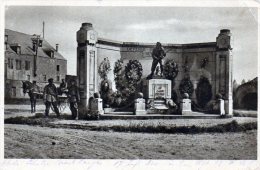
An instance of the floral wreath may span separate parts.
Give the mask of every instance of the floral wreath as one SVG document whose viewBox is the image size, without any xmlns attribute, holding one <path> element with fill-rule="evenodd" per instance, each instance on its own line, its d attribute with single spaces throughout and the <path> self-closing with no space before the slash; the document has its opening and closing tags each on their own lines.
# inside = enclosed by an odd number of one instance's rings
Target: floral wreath
<svg viewBox="0 0 260 170">
<path fill-rule="evenodd" d="M 104 59 L 100 64 L 98 70 L 98 74 L 99 72 L 100 77 L 104 79 L 105 77 L 111 69 L 110 62 L 108 58 L 104 58 Z"/>
<path fill-rule="evenodd" d="M 179 71 L 178 69 L 178 65 L 173 59 L 171 60 L 167 60 L 163 67 L 164 71 L 164 74 L 165 78 L 169 79 L 170 80 L 174 80 L 177 76 Z"/>
<path fill-rule="evenodd" d="M 141 80 L 142 75 L 142 71 L 143 71 L 141 63 L 137 60 L 130 60 L 125 67 L 125 76 L 128 82 L 131 83 L 136 83 Z"/>
</svg>

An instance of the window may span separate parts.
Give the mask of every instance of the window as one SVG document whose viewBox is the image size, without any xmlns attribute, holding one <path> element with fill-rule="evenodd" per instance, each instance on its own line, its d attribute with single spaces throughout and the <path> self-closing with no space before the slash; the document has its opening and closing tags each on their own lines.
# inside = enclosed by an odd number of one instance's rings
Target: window
<svg viewBox="0 0 260 170">
<path fill-rule="evenodd" d="M 30 75 L 27 75 L 27 80 L 30 81 Z"/>
<path fill-rule="evenodd" d="M 21 60 L 16 60 L 16 70 L 21 70 Z"/>
<path fill-rule="evenodd" d="M 61 81 L 60 80 L 60 76 L 57 76 L 57 82 Z"/>
<path fill-rule="evenodd" d="M 25 70 L 30 70 L 30 61 L 25 61 Z"/>
<path fill-rule="evenodd" d="M 54 53 L 55 52 L 51 51 L 51 58 L 54 58 Z"/>
<path fill-rule="evenodd" d="M 8 67 L 9 69 L 13 69 L 13 59 L 10 59 L 9 57 L 8 62 Z"/>
<path fill-rule="evenodd" d="M 43 75 L 43 81 L 47 81 L 47 79 L 46 75 Z"/>
<path fill-rule="evenodd" d="M 52 50 L 48 50 L 44 52 L 51 58 L 54 58 L 54 51 Z"/>
<path fill-rule="evenodd" d="M 16 97 L 16 87 L 12 87 L 12 97 Z"/>
<path fill-rule="evenodd" d="M 17 46 L 16 52 L 17 54 L 21 54 L 21 46 Z"/>
<path fill-rule="evenodd" d="M 60 65 L 57 65 L 57 66 L 56 70 L 59 71 L 60 71 Z"/>
</svg>

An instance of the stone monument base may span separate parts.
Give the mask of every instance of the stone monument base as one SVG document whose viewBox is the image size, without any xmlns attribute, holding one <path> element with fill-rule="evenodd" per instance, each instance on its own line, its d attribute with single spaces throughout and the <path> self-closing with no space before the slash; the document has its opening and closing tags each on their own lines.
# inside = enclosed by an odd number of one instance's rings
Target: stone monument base
<svg viewBox="0 0 260 170">
<path fill-rule="evenodd" d="M 143 88 L 144 98 L 146 99 L 147 103 L 147 109 L 148 107 L 147 113 L 150 114 L 166 114 L 168 109 L 167 104 L 168 100 L 171 100 L 171 81 L 167 79 L 162 79 L 157 78 L 159 79 L 152 79 L 143 81 Z"/>
<path fill-rule="evenodd" d="M 139 98 L 135 100 L 135 112 L 134 110 L 135 115 L 142 115 L 146 114 L 145 105 L 145 99 L 141 98 Z"/>
<path fill-rule="evenodd" d="M 182 115 L 190 115 L 192 113 L 191 106 L 191 100 L 189 99 L 182 99 L 180 106 L 181 111 Z"/>
</svg>

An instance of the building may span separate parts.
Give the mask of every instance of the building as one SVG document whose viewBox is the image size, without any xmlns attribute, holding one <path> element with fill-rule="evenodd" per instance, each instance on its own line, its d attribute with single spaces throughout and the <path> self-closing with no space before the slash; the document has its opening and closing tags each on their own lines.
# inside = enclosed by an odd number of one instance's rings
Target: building
<svg viewBox="0 0 260 170">
<path fill-rule="evenodd" d="M 252 80 L 238 86 L 234 93 L 234 108 L 237 109 L 238 109 L 257 110 L 257 106 L 258 102 L 257 98 L 258 94 L 258 89 L 257 91 L 258 83 L 258 79 L 257 77 Z"/>
<path fill-rule="evenodd" d="M 213 35 L 214 39 L 216 36 L 216 41 L 212 42 L 207 42 L 187 44 L 162 44 L 166 52 L 166 58 L 163 60 L 173 59 L 177 64 L 179 68 L 178 74 L 174 81 L 175 85 L 172 89 L 176 91 L 178 98 L 182 98 L 179 90 L 184 86 L 193 86 L 193 91 L 190 96 L 192 101 L 196 103 L 205 100 L 205 96 L 207 96 L 206 103 L 210 103 L 210 101 L 215 99 L 216 94 L 221 94 L 221 95 L 225 101 L 225 109 L 227 114 L 232 114 L 233 105 L 232 92 L 232 76 L 233 68 L 232 63 L 233 59 L 232 50 L 232 35 L 230 30 L 226 29 L 222 29 L 218 35 Z M 100 90 L 100 85 L 101 79 L 97 72 L 99 66 L 104 59 L 110 60 L 111 70 L 115 68 L 115 62 L 120 59 L 123 60 L 125 66 L 130 60 L 137 60 L 141 63 L 143 71 L 142 78 L 145 79 L 150 72 L 153 59 L 152 58 L 151 54 L 156 42 L 152 43 L 134 42 L 128 42 L 109 40 L 98 37 L 98 33 L 94 28 L 91 23 L 82 23 L 82 25 L 77 33 L 77 41 L 78 45 L 77 50 L 77 73 L 79 80 L 79 86 L 83 89 L 81 93 L 82 101 L 82 114 L 86 111 L 88 104 L 88 99 L 96 92 Z M 113 90 L 116 91 L 113 70 L 106 76 L 112 81 Z M 189 81 L 185 81 L 187 73 L 189 76 Z M 205 83 L 208 88 L 205 90 Z"/>
<path fill-rule="evenodd" d="M 17 98 L 28 98 L 28 95 L 23 95 L 22 85 L 22 81 L 37 81 L 37 83 L 41 88 L 47 83 L 49 78 L 53 78 L 55 83 L 58 84 L 61 82 L 61 79 L 64 79 L 67 73 L 67 60 L 59 53 L 58 48 L 58 44 L 56 44 L 56 48 L 52 47 L 46 40 L 39 37 L 40 36 L 26 34 L 19 32 L 7 29 L 5 29 L 5 99 L 7 100 Z"/>
</svg>

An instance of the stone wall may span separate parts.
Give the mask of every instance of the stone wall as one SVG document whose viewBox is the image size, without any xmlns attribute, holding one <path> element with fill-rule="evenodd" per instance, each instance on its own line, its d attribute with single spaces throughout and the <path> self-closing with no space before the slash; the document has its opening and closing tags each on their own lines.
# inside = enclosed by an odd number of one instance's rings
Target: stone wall
<svg viewBox="0 0 260 170">
<path fill-rule="evenodd" d="M 112 84 L 112 88 L 115 92 L 116 89 L 114 79 L 113 69 L 114 69 L 115 62 L 121 58 L 120 47 L 113 46 L 109 45 L 102 44 L 98 44 L 97 48 L 98 62 L 98 67 L 100 64 L 104 59 L 104 58 L 108 58 L 108 59 L 110 62 L 111 67 L 111 71 L 107 74 L 109 80 L 111 80 Z M 99 75 L 98 76 L 98 82 L 100 82 L 102 81 Z M 100 83 L 98 83 L 98 88 L 100 91 Z"/>
<path fill-rule="evenodd" d="M 164 47 L 166 52 L 166 56 L 164 59 L 164 63 L 166 60 L 173 59 L 177 63 L 179 67 L 179 71 L 178 75 L 175 80 L 175 84 L 174 88 L 176 91 L 179 98 L 181 97 L 179 91 L 179 85 L 181 81 L 184 77 L 184 71 L 183 67 L 187 61 L 187 65 L 189 68 L 189 72 L 191 80 L 195 89 L 200 78 L 200 76 L 204 76 L 208 78 L 212 87 L 212 93 L 214 98 L 216 91 L 216 47 L 216 43 L 207 43 L 184 45 L 176 45 L 162 44 Z M 143 70 L 143 78 L 145 78 L 149 75 L 151 71 L 152 60 L 152 51 L 155 45 L 156 44 L 123 43 L 118 42 L 113 44 L 111 40 L 102 41 L 98 41 L 97 47 L 98 51 L 98 67 L 105 57 L 109 59 L 111 66 L 111 70 L 108 77 L 112 82 L 113 86 L 113 90 L 115 91 L 115 85 L 113 71 L 115 62 L 121 58 L 124 62 L 124 66 L 131 60 L 138 60 L 142 64 Z M 209 61 L 204 68 L 201 68 L 201 64 L 203 59 L 207 59 Z M 196 95 L 194 90 L 193 94 L 191 98 L 196 101 Z M 98 82 L 101 81 L 99 75 Z"/>
</svg>

